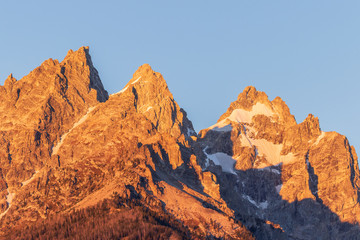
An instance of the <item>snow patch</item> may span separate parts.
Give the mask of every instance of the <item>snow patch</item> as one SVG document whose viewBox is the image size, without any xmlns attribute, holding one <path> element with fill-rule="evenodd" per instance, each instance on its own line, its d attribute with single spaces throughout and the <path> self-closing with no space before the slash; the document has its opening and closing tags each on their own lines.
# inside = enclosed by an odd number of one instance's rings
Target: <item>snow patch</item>
<svg viewBox="0 0 360 240">
<path fill-rule="evenodd" d="M 320 141 L 325 137 L 326 133 L 323 131 L 322 131 L 320 136 L 319 136 L 314 144 L 315 145 L 319 144 Z"/>
<path fill-rule="evenodd" d="M 187 128 L 187 136 L 191 136 L 196 135 L 196 133 L 193 129 Z"/>
<path fill-rule="evenodd" d="M 243 194 L 244 199 L 245 198 L 251 203 L 255 206 L 258 207 L 258 205 L 250 196 Z"/>
<path fill-rule="evenodd" d="M 279 194 L 283 185 L 284 184 L 280 184 L 280 185 L 275 186 L 276 192 Z"/>
<path fill-rule="evenodd" d="M 128 89 L 128 86 L 124 87 L 123 89 L 116 93 L 112 94 L 109 95 L 111 96 L 117 95 L 121 93 L 122 93 Z"/>
<path fill-rule="evenodd" d="M 229 122 L 230 121 L 238 123 L 250 123 L 252 122 L 252 118 L 257 115 L 264 115 L 270 117 L 274 116 L 275 114 L 271 109 L 264 104 L 262 103 L 256 103 L 252 108 L 250 111 L 245 110 L 241 109 L 235 109 L 230 115 L 230 116 L 215 124 L 208 128 L 217 131 L 231 131 L 232 128 Z"/>
<path fill-rule="evenodd" d="M 283 144 L 275 144 L 265 139 L 254 139 L 250 137 L 256 135 L 256 131 L 251 127 L 245 124 L 241 123 L 243 128 L 243 133 L 239 136 L 240 140 L 242 146 L 251 148 L 255 147 L 256 151 L 256 156 L 263 157 L 266 159 L 269 164 L 263 163 L 255 168 L 262 168 L 266 167 L 270 164 L 271 165 L 276 165 L 280 163 L 291 163 L 296 159 L 294 154 L 290 153 L 286 155 L 280 155 L 283 148 Z M 218 131 L 223 131 L 227 130 L 231 131 L 231 125 L 223 125 L 222 121 L 210 127 L 210 129 Z M 250 132 L 251 134 L 249 137 Z"/>
<path fill-rule="evenodd" d="M 90 107 L 87 112 L 79 121 L 75 123 L 71 129 L 66 133 L 62 135 L 60 140 L 54 148 L 53 146 L 53 150 L 52 155 L 58 154 L 57 153 L 58 151 L 62 145 L 68 134 L 74 129 L 80 125 L 84 122 L 85 122 L 89 115 L 95 108 L 96 107 Z"/>
<path fill-rule="evenodd" d="M 145 113 L 146 112 L 153 108 L 154 107 L 150 106 L 146 109 Z"/>
<path fill-rule="evenodd" d="M 257 170 L 262 171 L 266 171 L 274 173 L 280 175 L 281 174 L 279 170 L 277 169 L 271 168 L 274 166 L 268 166 L 270 167 L 261 168 L 257 168 Z"/>
<path fill-rule="evenodd" d="M 256 147 L 257 155 L 260 157 L 265 157 L 265 158 L 270 165 L 277 165 L 281 163 L 290 163 L 296 160 L 295 156 L 293 153 L 289 153 L 286 155 L 281 155 L 281 152 L 283 148 L 283 144 L 275 144 L 265 139 L 253 139 L 248 137 L 247 134 L 242 134 L 241 139 L 241 143 L 245 146 L 251 147 L 255 146 Z M 251 128 L 252 127 L 247 127 L 245 133 L 250 132 L 252 132 L 254 136 L 256 131 Z M 262 164 L 256 167 L 259 168 L 263 168 L 269 165 Z"/>
<path fill-rule="evenodd" d="M 266 209 L 268 206 L 268 201 L 264 201 L 266 202 L 261 202 L 259 203 L 259 207 L 262 209 Z"/>
<path fill-rule="evenodd" d="M 210 160 L 216 165 L 221 166 L 223 172 L 226 172 L 237 175 L 236 174 L 234 170 L 234 165 L 236 161 L 235 159 L 234 159 L 230 156 L 224 153 L 220 152 L 213 154 L 208 154 L 206 153 L 206 149 L 203 150 L 207 157 L 207 161 L 206 166 L 207 168 L 209 165 L 209 160 Z"/>
<path fill-rule="evenodd" d="M 23 187 L 30 183 L 36 176 L 39 171 L 35 171 L 35 172 L 30 179 L 26 180 L 27 181 L 22 182 L 22 187 Z"/>
<path fill-rule="evenodd" d="M 210 126 L 211 130 L 222 132 L 227 132 L 232 131 L 232 127 L 229 123 L 229 125 L 224 125 L 226 126 L 220 127 L 216 126 L 212 128 Z"/>
<path fill-rule="evenodd" d="M 258 203 L 251 198 L 250 196 L 243 194 L 243 196 L 242 194 L 243 198 L 247 199 L 249 202 L 258 208 L 265 209 L 268 207 L 268 201 L 266 201 Z"/>
<path fill-rule="evenodd" d="M 133 82 L 131 83 L 134 84 L 140 80 L 141 78 L 141 76 L 139 77 Z"/>
<path fill-rule="evenodd" d="M 141 78 L 141 76 L 138 78 L 133 82 L 127 86 L 123 88 L 123 89 L 116 93 L 109 95 L 111 96 L 120 94 L 126 91 L 130 85 L 134 84 L 140 80 Z"/>
<path fill-rule="evenodd" d="M 256 157 L 264 157 L 267 161 L 256 166 L 256 168 L 264 168 L 270 165 L 276 165 L 280 163 L 288 164 L 287 163 L 295 162 L 296 158 L 292 152 L 286 155 L 281 154 L 283 148 L 283 144 L 276 144 L 272 142 L 265 139 L 255 139 L 254 136 L 256 136 L 257 132 L 251 125 L 252 119 L 255 116 L 259 115 L 263 115 L 271 118 L 275 116 L 276 114 L 271 108 L 262 103 L 256 103 L 249 112 L 242 109 L 235 109 L 230 115 L 230 116 L 209 127 L 210 130 L 226 132 L 232 130 L 232 125 L 239 124 L 244 129 L 239 137 L 242 146 L 251 148 L 255 148 L 256 153 Z M 279 170 L 273 169 L 271 171 L 277 174 L 280 174 Z"/>
<path fill-rule="evenodd" d="M 126 86 L 126 87 L 119 91 L 117 94 L 122 93 L 128 89 L 128 86 Z"/>
<path fill-rule="evenodd" d="M 274 112 L 268 107 L 265 104 L 261 103 L 256 103 L 252 108 L 250 111 L 248 111 L 241 109 L 235 109 L 228 118 L 230 120 L 235 122 L 250 123 L 252 122 L 252 118 L 257 115 L 264 115 L 270 117 L 274 116 Z"/>
<path fill-rule="evenodd" d="M 4 212 L 0 214 L 0 219 L 8 212 L 12 204 L 12 202 L 15 196 L 15 193 L 11 193 L 9 190 L 10 189 L 7 189 L 8 195 L 7 193 L 6 200 L 8 207 Z"/>
<path fill-rule="evenodd" d="M 282 173 L 277 169 L 276 168 L 276 167 L 280 167 L 282 164 L 283 163 L 279 163 L 279 164 L 268 166 L 261 168 L 255 168 L 256 170 L 261 171 L 268 171 L 279 175 Z"/>
</svg>

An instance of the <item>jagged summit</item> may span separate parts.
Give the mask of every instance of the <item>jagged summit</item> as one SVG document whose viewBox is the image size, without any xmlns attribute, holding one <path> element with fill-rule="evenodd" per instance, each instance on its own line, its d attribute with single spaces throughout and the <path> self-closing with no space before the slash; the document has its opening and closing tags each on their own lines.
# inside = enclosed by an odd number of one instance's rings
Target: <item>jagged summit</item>
<svg viewBox="0 0 360 240">
<path fill-rule="evenodd" d="M 137 88 L 146 88 L 150 91 L 147 93 L 151 95 L 150 90 L 154 90 L 158 92 L 158 93 L 162 92 L 166 92 L 166 94 L 171 94 L 168 89 L 168 86 L 161 73 L 155 72 L 151 67 L 149 64 L 143 64 L 134 73 L 132 78 L 126 85 L 119 93 L 125 92 L 129 87 L 130 86 L 134 84 L 137 84 Z"/>
<path fill-rule="evenodd" d="M 149 64 L 145 63 L 138 68 L 133 75 L 133 80 L 134 78 L 136 79 L 141 76 L 143 76 L 145 78 L 149 78 L 153 80 L 155 80 L 164 79 L 160 77 L 162 75 L 159 73 L 154 71 Z"/>
<path fill-rule="evenodd" d="M 162 75 L 151 68 L 149 64 L 144 64 L 135 71 L 132 78 L 121 91 L 113 95 L 114 97 L 127 98 L 127 101 L 135 108 L 137 112 L 144 114 L 160 132 L 167 132 L 178 137 L 184 133 L 186 137 L 196 134 L 194 130 L 191 122 L 187 117 L 186 112 L 180 108 L 169 89 L 167 84 Z"/>
<path fill-rule="evenodd" d="M 108 94 L 106 90 L 104 88 L 99 76 L 98 72 L 93 65 L 90 54 L 89 53 L 89 47 L 82 47 L 77 50 L 78 51 L 69 50 L 66 56 L 62 62 L 61 61 L 61 65 L 65 66 L 69 65 L 73 68 L 78 69 L 84 68 L 85 65 L 86 73 L 88 76 L 89 82 L 87 82 L 88 86 L 88 90 L 89 92 L 92 88 L 93 89 L 97 91 L 97 100 L 101 102 L 105 102 L 108 98 Z"/>
<path fill-rule="evenodd" d="M 281 204 L 277 198 L 290 204 L 294 203 L 299 204 L 295 210 L 305 213 L 309 208 L 314 209 L 318 206 L 326 206 L 339 216 L 339 220 L 353 223 L 360 221 L 359 215 L 354 213 L 360 211 L 359 202 L 359 175 L 356 152 L 348 143 L 345 137 L 335 132 L 323 132 L 320 127 L 319 119 L 310 113 L 303 122 L 297 124 L 286 103 L 279 96 L 270 102 L 266 94 L 251 86 L 244 90 L 221 117 L 217 123 L 201 131 L 197 142 L 201 147 L 205 155 L 203 164 L 204 168 L 216 174 L 218 179 L 223 179 L 224 196 L 228 196 L 228 202 L 234 205 L 236 210 L 244 207 L 241 205 L 251 204 L 256 210 L 253 214 L 268 215 L 264 218 L 273 219 L 274 214 L 277 221 L 283 221 L 282 226 L 289 228 L 302 223 L 292 219 L 292 224 L 287 224 L 282 215 L 276 212 L 276 205 Z M 242 179 L 242 184 L 226 187 L 234 183 L 222 175 L 248 175 Z M 247 186 L 244 179 L 253 179 L 257 178 L 260 184 L 254 187 L 253 182 L 249 181 Z M 327 223 L 323 216 L 314 217 L 326 226 L 334 223 Z M 300 232 L 294 232 L 295 236 L 303 238 L 305 229 Z M 311 226 L 312 231 L 317 231 L 316 227 Z M 259 214 L 259 209 L 263 209 Z"/>
<path fill-rule="evenodd" d="M 61 141 L 61 137 L 73 127 L 90 108 L 107 99 L 108 95 L 103 87 L 97 71 L 93 66 L 87 48 L 82 47 L 77 52 L 70 51 L 63 61 L 49 59 L 18 81 L 11 74 L 5 82 L 4 86 L 0 88 L 0 132 L 1 144 L 7 148 L 0 150 L 0 158 L 1 168 L 0 181 L 6 182 L 6 187 L 0 190 L 0 196 L 7 192 L 11 196 L 16 193 L 17 185 L 49 163 L 55 145 Z M 6 201 L 2 201 L 1 205 L 4 210 Z"/>
<path fill-rule="evenodd" d="M 226 112 L 219 118 L 218 123 L 222 122 L 226 119 L 237 122 L 246 122 L 250 123 L 253 117 L 257 115 L 261 115 L 266 116 L 273 120 L 280 121 L 289 126 L 297 124 L 296 123 L 294 116 L 291 114 L 289 109 L 285 102 L 279 97 L 277 97 L 271 102 L 265 92 L 257 91 L 255 87 L 251 86 L 247 86 L 238 96 L 236 101 L 232 102 Z"/>
<path fill-rule="evenodd" d="M 15 77 L 14 79 L 12 72 L 7 78 L 4 83 L 4 87 L 5 85 L 9 85 L 15 83 L 17 81 Z"/>
<path fill-rule="evenodd" d="M 253 86 L 247 86 L 243 91 L 243 92 L 238 95 L 237 99 L 236 103 L 237 102 L 242 105 L 245 109 L 250 107 L 259 102 L 262 103 L 267 103 L 268 101 L 268 97 L 265 92 L 259 91 Z"/>
<path fill-rule="evenodd" d="M 121 91 L 108 97 L 90 57 L 88 46 L 75 51 L 70 50 L 63 61 L 48 59 L 26 76 L 17 81 L 11 74 L 0 88 L 0 239 L 3 235 L 9 239 L 24 238 L 24 229 L 34 232 L 36 237 L 43 233 L 42 229 L 69 229 L 77 218 L 72 218 L 73 210 L 78 211 L 79 220 L 86 222 L 89 213 L 99 213 L 107 217 L 129 212 L 136 208 L 147 219 L 183 232 L 183 239 L 223 238 L 228 239 L 266 239 L 357 239 L 360 233 L 360 207 L 359 203 L 360 177 L 356 152 L 345 137 L 335 132 L 321 132 L 318 118 L 311 114 L 301 123 L 297 124 L 286 103 L 279 96 L 270 102 L 266 94 L 250 86 L 243 91 L 214 125 L 196 134 L 185 112 L 176 102 L 163 76 L 155 71 L 147 64 L 141 65 Z M 52 228 L 54 219 L 68 219 L 69 213 L 71 220 Z M 105 231 L 110 232 L 115 229 L 104 225 Z M 132 218 L 137 225 L 142 218 Z"/>
<path fill-rule="evenodd" d="M 74 59 L 83 59 L 81 60 L 86 61 L 90 56 L 89 51 L 89 47 L 87 46 L 82 46 L 77 50 L 75 51 L 71 49 L 67 52 L 67 54 L 64 59 L 64 61 L 65 61 L 69 60 L 73 58 Z"/>
<path fill-rule="evenodd" d="M 23 87 L 29 90 L 25 91 L 27 95 L 36 95 L 37 92 L 41 91 L 43 96 L 46 96 L 51 94 L 55 94 L 54 91 L 61 94 L 69 93 L 73 87 L 81 95 L 95 94 L 98 101 L 102 102 L 108 100 L 108 94 L 104 88 L 97 71 L 94 67 L 91 60 L 88 47 L 81 47 L 79 50 L 75 51 L 70 50 L 62 62 L 51 59 L 46 60 L 38 67 L 18 81 L 11 74 L 6 80 L 4 86 L 6 90 L 6 94 L 2 94 L 1 98 L 5 98 L 9 99 L 9 96 L 14 94 L 9 87 L 13 85 L 16 91 L 21 91 Z M 0 91 L 5 90 L 0 87 Z"/>
</svg>

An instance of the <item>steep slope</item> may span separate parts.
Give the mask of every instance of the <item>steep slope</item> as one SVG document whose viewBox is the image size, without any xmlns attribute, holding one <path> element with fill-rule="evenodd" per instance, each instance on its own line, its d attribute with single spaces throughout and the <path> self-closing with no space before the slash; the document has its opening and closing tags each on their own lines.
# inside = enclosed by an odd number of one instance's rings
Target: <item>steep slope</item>
<svg viewBox="0 0 360 240">
<path fill-rule="evenodd" d="M 11 75 L 6 80 L 4 86 L 0 86 L 0 139 L 1 187 L 0 199 L 2 212 L 7 211 L 10 207 L 15 195 L 50 159 L 54 145 L 61 140 L 61 136 L 68 131 L 71 127 L 90 107 L 95 105 L 100 101 L 107 101 L 108 95 L 104 89 L 97 72 L 93 65 L 87 48 L 82 47 L 77 52 L 69 51 L 62 63 L 51 59 L 47 60 L 25 77 L 18 81 Z"/>
<path fill-rule="evenodd" d="M 122 198 L 137 201 L 155 211 L 164 211 L 180 221 L 196 236 L 224 236 L 235 237 L 243 235 L 251 238 L 249 231 L 239 222 L 233 219 L 233 213 L 219 197 L 219 189 L 213 174 L 202 172 L 191 147 L 195 132 L 185 113 L 174 100 L 163 77 L 145 64 L 139 68 L 124 89 L 118 93 L 111 95 L 107 101 L 88 107 L 81 117 L 77 118 L 57 142 L 54 142 L 50 157 L 39 171 L 17 191 L 10 210 L 3 215 L 2 222 L 3 230 L 11 229 L 40 218 L 46 218 L 54 214 L 92 206 L 118 192 Z M 209 192 L 218 198 L 210 198 Z"/>
<path fill-rule="evenodd" d="M 270 102 L 265 93 L 257 91 L 254 87 L 247 87 L 230 106 L 226 113 L 222 115 L 217 123 L 207 129 L 200 131 L 197 146 L 198 155 L 202 157 L 203 161 L 202 165 L 205 170 L 215 173 L 220 182 L 221 196 L 236 213 L 239 219 L 249 220 L 254 216 L 266 222 L 268 221 L 278 225 L 285 233 L 284 238 L 309 239 L 316 235 L 317 239 L 344 238 L 350 238 L 359 234 L 359 228 L 350 224 L 358 224 L 360 219 L 359 198 L 359 171 L 356 154 L 354 148 L 350 146 L 346 138 L 335 132 L 326 133 L 321 131 L 318 119 L 311 115 L 298 125 L 285 103 L 278 97 Z M 256 224 L 260 228 L 254 229 L 255 235 L 261 239 L 272 238 Z M 250 221 L 246 224 L 250 229 L 254 228 L 254 223 Z"/>
<path fill-rule="evenodd" d="M 265 93 L 258 91 L 253 87 L 247 87 L 213 126 L 196 133 L 184 110 L 176 103 L 162 75 L 152 70 L 148 64 L 141 65 L 126 86 L 119 92 L 108 96 L 92 63 L 88 48 L 84 47 L 75 52 L 70 51 L 62 62 L 50 59 L 19 81 L 10 76 L 0 88 L 0 207 L 0 234 L 6 237 L 23 236 L 24 225 L 32 231 L 25 236 L 70 236 L 60 231 L 74 223 L 79 230 L 71 232 L 80 237 L 90 225 L 81 226 L 80 222 L 89 217 L 93 223 L 105 223 L 114 224 L 113 219 L 123 219 L 121 214 L 134 213 L 138 219 L 127 218 L 128 224 L 132 226 L 140 221 L 149 228 L 145 235 L 131 234 L 125 228 L 127 236 L 150 236 L 155 228 L 165 232 L 156 236 L 170 236 L 192 238 L 253 239 L 253 235 L 259 239 L 356 239 L 360 234 L 359 183 L 359 169 L 355 150 L 344 136 L 334 132 L 322 132 L 318 119 L 311 114 L 299 125 L 283 100 L 278 97 L 270 101 Z M 108 237 L 112 230 L 103 224 L 91 232 Z M 48 227 L 52 229 L 48 235 L 41 230 Z"/>
</svg>

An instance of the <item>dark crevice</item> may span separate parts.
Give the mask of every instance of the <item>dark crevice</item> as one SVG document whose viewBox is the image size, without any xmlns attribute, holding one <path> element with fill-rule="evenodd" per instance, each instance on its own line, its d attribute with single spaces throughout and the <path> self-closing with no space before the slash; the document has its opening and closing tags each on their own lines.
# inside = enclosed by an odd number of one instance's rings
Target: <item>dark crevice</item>
<svg viewBox="0 0 360 240">
<path fill-rule="evenodd" d="M 323 204 L 323 203 L 322 199 L 318 196 L 318 176 L 315 174 L 314 169 L 311 165 L 310 161 L 309 160 L 309 151 L 308 151 L 305 156 L 305 162 L 307 165 L 307 169 L 309 176 L 309 187 L 312 193 L 315 197 L 317 202 Z"/>
<path fill-rule="evenodd" d="M 350 163 L 350 168 L 351 172 L 350 175 L 351 183 L 353 188 L 358 188 L 358 186 L 356 186 L 355 181 L 355 175 L 356 177 L 355 170 L 355 162 L 351 147 L 350 146 L 347 138 L 346 137 L 344 142 L 345 148 L 347 148 L 349 150 L 350 158 L 351 158 Z"/>
<path fill-rule="evenodd" d="M 135 88 L 133 86 L 132 91 L 133 95 L 134 93 L 134 106 L 137 111 L 138 94 Z"/>
</svg>

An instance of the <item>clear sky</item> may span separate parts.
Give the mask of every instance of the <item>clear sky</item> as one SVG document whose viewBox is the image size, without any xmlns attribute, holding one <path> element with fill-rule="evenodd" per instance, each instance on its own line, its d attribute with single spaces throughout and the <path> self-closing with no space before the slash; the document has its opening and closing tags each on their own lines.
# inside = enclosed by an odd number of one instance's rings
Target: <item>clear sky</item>
<svg viewBox="0 0 360 240">
<path fill-rule="evenodd" d="M 319 117 L 322 130 L 339 132 L 347 136 L 360 153 L 359 103 L 360 98 L 360 1 L 306 0 L 297 1 L 281 0 L 260 0 L 212 1 L 208 0 L 188 1 L 142 1 L 138 0 L 120 1 L 0 1 L 0 85 L 11 72 L 18 80 L 50 57 L 62 60 L 69 49 L 77 49 L 82 46 L 89 46 L 93 61 L 107 90 L 111 93 L 121 90 L 138 67 L 144 63 L 149 63 L 154 70 L 162 73 L 179 105 L 185 109 L 197 130 L 211 126 L 246 86 L 251 85 L 267 93 L 271 100 L 279 95 L 287 103 L 298 122 L 303 121 L 310 112 Z"/>
</svg>

